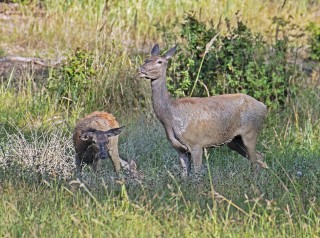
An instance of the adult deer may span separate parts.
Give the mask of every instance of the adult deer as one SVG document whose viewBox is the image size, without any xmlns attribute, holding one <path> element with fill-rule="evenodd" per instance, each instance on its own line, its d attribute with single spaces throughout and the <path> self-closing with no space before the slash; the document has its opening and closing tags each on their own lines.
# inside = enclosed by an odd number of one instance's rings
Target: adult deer
<svg viewBox="0 0 320 238">
<path fill-rule="evenodd" d="M 255 150 L 258 133 L 261 129 L 268 110 L 264 104 L 249 96 L 244 94 L 229 94 L 202 98 L 198 97 L 190 97 L 178 99 L 171 98 L 168 92 L 166 84 L 166 72 L 169 59 L 175 54 L 176 46 L 172 48 L 160 57 L 160 51 L 158 43 L 151 49 L 151 55 L 139 69 L 139 77 L 151 80 L 153 110 L 165 129 L 166 135 L 170 142 L 178 152 L 184 176 L 188 175 L 191 169 L 190 156 L 192 161 L 195 174 L 200 171 L 202 164 L 202 157 L 204 148 L 219 146 L 225 144 L 231 149 L 250 160 L 256 172 L 261 167 L 267 167 L 263 160 L 263 155 L 259 152 Z"/>
</svg>

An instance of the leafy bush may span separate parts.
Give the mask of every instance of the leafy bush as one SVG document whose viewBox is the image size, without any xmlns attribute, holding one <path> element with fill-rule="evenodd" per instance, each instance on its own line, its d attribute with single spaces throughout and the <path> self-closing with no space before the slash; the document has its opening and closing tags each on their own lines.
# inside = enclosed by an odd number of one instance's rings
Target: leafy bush
<svg viewBox="0 0 320 238">
<path fill-rule="evenodd" d="M 320 61 L 320 25 L 315 25 L 317 24 L 313 22 L 309 24 L 310 25 L 306 28 L 310 31 L 311 35 L 309 39 L 310 49 L 310 58 L 313 60 Z"/>
<path fill-rule="evenodd" d="M 96 73 L 94 67 L 93 63 L 94 59 L 93 53 L 89 51 L 83 50 L 78 48 L 70 55 L 69 55 L 63 64 L 59 69 L 54 71 L 52 77 L 48 82 L 47 89 L 50 96 L 55 100 L 57 104 L 64 105 L 69 107 L 77 103 L 82 103 L 81 99 L 82 99 L 85 93 L 91 86 Z"/>
<path fill-rule="evenodd" d="M 277 108 L 285 103 L 288 97 L 293 95 L 296 89 L 291 82 L 293 78 L 297 76 L 297 72 L 294 63 L 289 62 L 289 42 L 287 37 L 276 40 L 275 44 L 268 44 L 259 33 L 253 33 L 238 17 L 236 27 L 231 27 L 228 19 L 226 20 L 227 28 L 226 34 L 222 35 L 217 34 L 218 31 L 212 26 L 208 28 L 205 24 L 196 20 L 194 16 L 190 14 L 185 17 L 184 21 L 180 26 L 180 35 L 175 34 L 167 38 L 172 45 L 171 41 L 181 37 L 180 52 L 171 66 L 169 70 L 169 82 L 168 88 L 175 96 L 204 96 L 228 93 L 246 93 L 265 103 L 272 108 Z"/>
<path fill-rule="evenodd" d="M 197 21 L 193 15 L 188 14 L 185 18 L 182 24 L 179 25 L 178 21 L 173 25 L 178 27 L 180 31 L 179 37 L 178 35 L 173 33 L 172 29 L 167 32 L 168 27 L 161 27 L 159 28 L 163 33 L 166 40 L 169 45 L 176 41 L 176 38 L 181 37 L 183 43 L 179 45 L 180 53 L 175 58 L 169 70 L 168 84 L 168 88 L 170 92 L 177 96 L 185 96 L 190 95 L 193 84 L 197 76 L 201 64 L 201 73 L 199 77 L 201 82 L 206 82 L 207 87 L 210 87 L 209 81 L 205 80 L 213 77 L 214 73 L 209 60 L 202 61 L 206 46 L 206 45 L 218 32 L 212 27 L 208 29 L 204 23 Z M 201 96 L 205 94 L 205 90 L 199 86 L 194 94 Z"/>
</svg>

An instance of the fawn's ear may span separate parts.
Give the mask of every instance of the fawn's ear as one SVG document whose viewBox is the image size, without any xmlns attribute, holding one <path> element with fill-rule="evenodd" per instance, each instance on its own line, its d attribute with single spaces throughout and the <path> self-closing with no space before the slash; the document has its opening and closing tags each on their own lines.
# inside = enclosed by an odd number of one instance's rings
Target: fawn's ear
<svg viewBox="0 0 320 238">
<path fill-rule="evenodd" d="M 177 47 L 177 45 L 175 45 L 175 46 L 166 52 L 163 56 L 164 58 L 168 60 L 169 59 L 175 54 Z"/>
<path fill-rule="evenodd" d="M 80 135 L 80 139 L 84 141 L 91 141 L 93 137 L 93 132 L 85 132 Z"/>
<path fill-rule="evenodd" d="M 160 49 L 158 44 L 155 44 L 152 49 L 151 51 L 151 55 L 154 56 L 158 56 L 160 53 Z"/>
<path fill-rule="evenodd" d="M 114 128 L 109 130 L 105 132 L 108 137 L 116 136 L 117 135 L 121 133 L 121 132 L 124 128 L 124 126 L 123 126 L 119 128 Z"/>
</svg>

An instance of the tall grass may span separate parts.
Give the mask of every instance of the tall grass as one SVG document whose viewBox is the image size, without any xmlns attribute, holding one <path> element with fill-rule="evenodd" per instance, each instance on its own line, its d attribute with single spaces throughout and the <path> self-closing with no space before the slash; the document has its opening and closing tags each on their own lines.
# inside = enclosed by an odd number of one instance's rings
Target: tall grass
<svg viewBox="0 0 320 238">
<path fill-rule="evenodd" d="M 201 21 L 208 22 L 213 21 L 216 26 L 221 20 L 227 17 L 234 21 L 234 13 L 239 11 L 252 30 L 262 32 L 271 40 L 277 27 L 272 23 L 274 16 L 288 20 L 300 27 L 303 28 L 311 21 L 317 22 L 317 12 L 319 1 L 310 1 L 306 0 L 298 1 L 257 1 L 253 0 L 237 1 L 224 0 L 220 1 L 210 0 L 196 1 L 159 1 L 155 2 L 150 0 L 130 1 L 86 1 L 80 0 L 74 1 L 46 0 L 39 3 L 35 1 L 25 5 L 19 5 L 17 10 L 4 23 L 0 37 L 0 41 L 3 42 L 2 50 L 10 54 L 31 55 L 39 55 L 43 57 L 59 57 L 64 55 L 66 49 L 78 47 L 85 48 L 95 48 L 101 38 L 109 38 L 121 43 L 127 48 L 138 48 L 155 41 L 160 41 L 160 34 L 157 30 L 158 25 L 164 26 L 172 23 L 177 19 L 182 20 L 186 13 L 192 11 L 196 12 Z M 225 26 L 221 25 L 222 31 Z"/>
<path fill-rule="evenodd" d="M 11 222 L 1 223 L 1 236 L 45 236 L 51 233 L 56 237 L 73 236 L 147 237 L 155 237 L 159 236 L 174 237 L 240 237 L 244 235 L 252 237 L 295 237 L 315 237 L 319 231 L 317 227 L 319 221 L 314 210 L 310 210 L 304 221 L 294 221 L 292 212 L 287 208 L 282 215 L 277 215 L 276 209 L 272 203 L 266 208 L 261 216 L 250 214 L 246 216 L 230 212 L 225 217 L 217 215 L 216 211 L 208 206 L 206 215 L 197 205 L 188 205 L 183 208 L 179 203 L 165 204 L 159 209 L 155 210 L 151 204 L 138 204 L 133 201 L 117 196 L 111 196 L 103 193 L 99 196 L 90 197 L 85 191 L 74 193 L 64 187 L 53 186 L 48 188 L 39 186 L 21 183 L 17 185 L 13 183 L 3 188 L 5 194 L 0 209 L 4 212 L 3 219 Z M 26 188 L 34 192 L 25 196 L 24 192 Z M 260 200 L 250 204 L 259 208 Z M 229 206 L 225 206 L 227 211 Z"/>
<path fill-rule="evenodd" d="M 137 180 L 123 174 L 120 178 L 114 175 L 111 161 L 105 161 L 101 172 L 96 177 L 88 167 L 84 169 L 82 181 L 76 180 L 72 160 L 74 153 L 70 139 L 71 135 L 56 128 L 50 131 L 30 128 L 30 133 L 19 131 L 2 133 L 0 160 L 0 170 L 2 201 L 0 208 L 3 220 L 0 224 L 0 235 L 5 236 L 40 236 L 53 232 L 57 236 L 91 236 L 134 237 L 167 236 L 171 237 L 222 236 L 289 237 L 316 237 L 319 232 L 319 185 L 320 172 L 319 149 L 311 150 L 318 142 L 312 138 L 320 132 L 306 121 L 301 133 L 312 142 L 301 148 L 298 144 L 304 142 L 303 137 L 295 138 L 296 132 L 294 128 L 288 128 L 284 134 L 279 127 L 274 127 L 275 131 L 265 129 L 258 147 L 265 152 L 270 169 L 262 171 L 257 182 L 260 191 L 257 195 L 255 188 L 251 186 L 252 180 L 249 161 L 224 147 L 209 151 L 208 158 L 202 175 L 197 178 L 182 179 L 176 153 L 166 140 L 162 126 L 157 123 L 147 122 L 144 117 L 136 121 L 127 122 L 123 119 L 119 119 L 127 128 L 120 137 L 120 149 L 122 158 L 136 160 L 138 169 L 144 173 L 144 177 Z"/>
<path fill-rule="evenodd" d="M 0 230 L 1 236 L 41 236 L 54 232 L 55 236 L 100 236 L 109 235 L 113 237 L 188 236 L 218 236 L 293 237 L 316 237 L 319 233 L 319 209 L 320 201 L 319 180 L 320 176 L 319 145 L 319 114 L 314 113 L 319 109 L 315 99 L 320 93 L 316 89 L 312 95 L 297 98 L 285 114 L 272 115 L 260 137 L 258 146 L 265 154 L 269 169 L 262 172 L 255 183 L 251 177 L 249 161 L 224 147 L 210 150 L 201 177 L 185 179 L 180 178 L 180 168 L 176 153 L 167 141 L 162 127 L 154 117 L 141 116 L 134 120 L 127 117 L 118 117 L 119 123 L 127 127 L 120 137 L 120 153 L 122 158 L 127 160 L 134 159 L 145 176 L 135 180 L 124 173 L 119 177 L 114 174 L 111 161 L 104 161 L 102 170 L 96 177 L 88 167 L 84 169 L 82 180 L 77 180 L 74 175 L 74 152 L 71 140 L 71 134 L 75 121 L 71 117 L 67 122 L 45 127 L 25 122 L 23 126 L 14 123 L 14 109 L 10 121 L 2 120 L 0 132 L 0 171 L 2 202 L 0 206 L 1 217 Z M 15 97 L 6 97 L 8 104 L 22 109 L 27 100 L 18 102 Z M 7 113 L 15 107 L 2 106 Z M 10 96 L 10 90 L 6 88 L 3 92 Z M 251 184 L 257 184 L 260 192 L 255 189 Z M 21 98 L 29 99 L 20 92 Z"/>
</svg>

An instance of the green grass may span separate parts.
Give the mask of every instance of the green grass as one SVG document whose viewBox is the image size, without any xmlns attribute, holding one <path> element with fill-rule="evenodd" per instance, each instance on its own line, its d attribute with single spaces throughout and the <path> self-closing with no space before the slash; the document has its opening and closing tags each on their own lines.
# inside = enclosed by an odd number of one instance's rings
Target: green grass
<svg viewBox="0 0 320 238">
<path fill-rule="evenodd" d="M 316 21 L 316 11 L 319 1 L 289 1 L 282 7 L 283 2 L 246 0 L 242 1 L 121 1 L 105 1 L 42 1 L 42 9 L 34 3 L 18 5 L 18 14 L 12 14 L 10 24 L 4 23 L 0 33 L 1 51 L 12 54 L 55 58 L 72 54 L 76 47 L 93 52 L 96 74 L 92 79 L 92 86 L 70 105 L 56 102 L 62 99 L 48 94 L 47 83 L 51 80 L 61 81 L 50 71 L 49 78 L 37 83 L 31 74 L 16 79 L 12 74 L 8 79 L 0 80 L 0 237 L 216 237 L 320 237 L 320 113 L 320 90 L 310 80 L 302 86 L 298 83 L 299 90 L 295 98 L 291 98 L 280 111 L 270 111 L 256 147 L 265 154 L 269 169 L 263 170 L 255 181 L 251 175 L 249 161 L 224 147 L 208 151 L 201 176 L 182 179 L 177 154 L 167 140 L 163 128 L 154 115 L 151 107 L 149 82 L 137 78 L 137 69 L 143 60 L 145 49 L 157 41 L 166 47 L 155 25 L 161 26 L 182 18 L 187 11 L 194 10 L 197 17 L 204 21 L 217 23 L 220 16 L 232 18 L 238 9 L 250 28 L 262 32 L 267 40 L 273 40 L 275 25 L 271 24 L 273 16 L 289 19 L 303 28 L 311 21 Z M 124 172 L 119 177 L 114 173 L 111 161 L 104 161 L 100 172 L 96 177 L 88 167 L 84 168 L 81 182 L 75 178 L 74 151 L 71 136 L 77 119 L 94 110 L 103 110 L 113 113 L 125 128 L 120 137 L 120 154 L 123 159 L 136 161 L 141 175 L 136 179 Z"/>
<path fill-rule="evenodd" d="M 0 225 L 1 236 L 43 236 L 54 232 L 54 237 L 75 236 L 147 237 L 163 236 L 168 237 L 238 237 L 242 236 L 269 237 L 317 237 L 319 233 L 319 198 L 320 159 L 318 140 L 313 138 L 319 135 L 318 127 L 312 127 L 309 121 L 297 123 L 305 126 L 300 131 L 301 136 L 296 137 L 297 133 L 294 128 L 288 127 L 285 132 L 278 126 L 271 129 L 266 128 L 260 137 L 259 149 L 265 152 L 270 169 L 262 171 L 255 183 L 251 177 L 249 161 L 224 147 L 209 151 L 208 160 L 205 160 L 203 174 L 197 178 L 181 179 L 177 154 L 167 141 L 162 128 L 157 121 L 143 118 L 133 120 L 118 119 L 127 127 L 120 138 L 121 156 L 125 159 L 133 159 L 137 162 L 139 170 L 144 173 L 144 177 L 136 180 L 124 174 L 118 179 L 113 172 L 111 161 L 103 162 L 103 169 L 97 178 L 88 167 L 84 171 L 82 184 L 75 180 L 73 160 L 74 153 L 71 141 L 71 131 L 64 132 L 56 128 L 42 130 L 30 128 L 27 134 L 17 128 L 15 132 L 5 132 L 1 144 L 2 152 L 0 157 L 2 166 L 0 170 L 2 199 L 0 210 L 2 221 Z M 253 186 L 256 182 L 260 192 L 259 194 Z"/>
<path fill-rule="evenodd" d="M 154 205 L 149 201 L 136 201 L 126 197 L 125 191 L 120 188 L 118 194 L 110 194 L 105 188 L 98 194 L 91 194 L 85 191 L 72 192 L 67 187 L 55 185 L 50 187 L 20 182 L 18 184 L 8 183 L 1 188 L 3 193 L 0 209 L 3 221 L 0 225 L 2 236 L 24 237 L 35 236 L 47 236 L 52 233 L 56 237 L 100 236 L 117 237 L 206 237 L 239 237 L 243 236 L 250 237 L 268 237 L 272 236 L 279 237 L 315 237 L 319 232 L 319 220 L 315 206 L 310 208 L 305 215 L 298 215 L 288 207 L 284 207 L 279 210 L 272 200 L 267 203 L 257 199 L 246 204 L 251 210 L 246 215 L 234 209 L 226 202 L 212 201 L 213 205 L 208 205 L 206 209 L 201 209 L 197 203 L 191 202 L 183 203 L 180 194 L 171 194 L 172 200 L 162 201 L 161 205 Z"/>
</svg>

